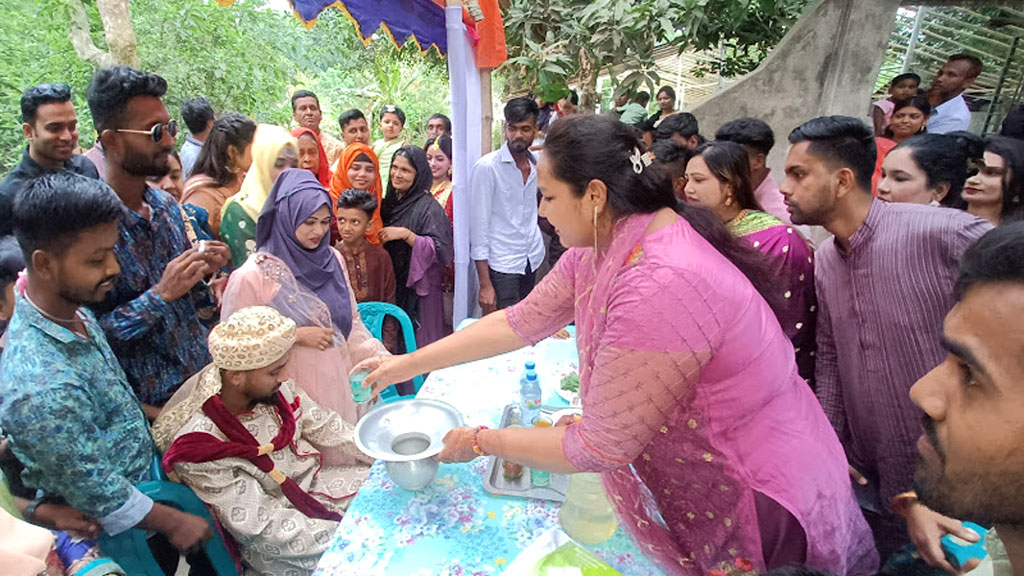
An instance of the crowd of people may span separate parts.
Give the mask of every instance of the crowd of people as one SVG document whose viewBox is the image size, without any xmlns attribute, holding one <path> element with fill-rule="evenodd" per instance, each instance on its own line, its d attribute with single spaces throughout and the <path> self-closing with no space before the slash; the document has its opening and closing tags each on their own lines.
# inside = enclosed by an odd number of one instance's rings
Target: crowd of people
<svg viewBox="0 0 1024 576">
<path fill-rule="evenodd" d="M 481 321 L 452 333 L 453 249 L 452 122 L 440 112 L 426 120 L 427 142 L 409 143 L 404 110 L 388 104 L 369 117 L 357 108 L 340 114 L 337 139 L 326 130 L 317 94 L 302 89 L 291 96 L 294 129 L 259 123 L 234 111 L 217 115 L 205 97 L 190 98 L 179 110 L 188 134 L 177 151 L 178 124 L 162 101 L 168 84 L 157 75 L 125 66 L 98 69 L 85 93 L 98 138 L 87 154 L 76 154 L 79 132 L 69 86 L 43 83 L 25 90 L 21 102 L 26 153 L 0 185 L 0 318 L 7 323 L 0 362 L 1 534 L 19 534 L 18 574 L 124 574 L 96 545 L 97 537 L 142 528 L 156 562 L 173 575 L 183 554 L 194 575 L 212 570 L 201 548 L 214 532 L 204 519 L 153 501 L 136 486 L 154 478 L 153 462 L 208 504 L 245 574 L 310 574 L 372 464 L 354 445 L 353 427 L 372 405 L 354 399 L 348 374 L 364 369 L 374 393 L 440 368 L 516 350 L 576 325 L 583 417 L 548 428 L 457 428 L 447 435 L 441 461 L 462 463 L 488 454 L 554 473 L 598 472 L 623 526 L 640 548 L 669 574 L 740 574 L 800 565 L 839 576 L 955 571 L 938 544 L 945 533 L 977 541 L 961 520 L 995 528 L 1017 566 L 1024 566 L 1022 458 L 1016 440 L 1024 394 L 1019 357 L 1024 335 L 1012 322 L 1024 305 L 1024 138 L 1016 115 L 1007 119 L 1003 136 L 982 139 L 968 132 L 971 115 L 961 95 L 982 70 L 976 57 L 953 55 L 924 94 L 914 73 L 894 77 L 888 98 L 873 105 L 872 124 L 845 115 L 808 119 L 790 133 L 783 175 L 767 167 L 776 134 L 757 118 L 722 119 L 711 141 L 701 134 L 696 116 L 678 110 L 674 90 L 663 86 L 649 115 L 649 93 L 622 93 L 608 114 L 585 114 L 574 91 L 553 104 L 519 96 L 504 104 L 504 144 L 475 163 L 465 184 Z M 394 303 L 412 319 L 417 351 L 406 350 L 396 323 L 372 335 L 358 313 L 361 302 Z M 830 234 L 815 247 L 812 226 Z"/>
</svg>

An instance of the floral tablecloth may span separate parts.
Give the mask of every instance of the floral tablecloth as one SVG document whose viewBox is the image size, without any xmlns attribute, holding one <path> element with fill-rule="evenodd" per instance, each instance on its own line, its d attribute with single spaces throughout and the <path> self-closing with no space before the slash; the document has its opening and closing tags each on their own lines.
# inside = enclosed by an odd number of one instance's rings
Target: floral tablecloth
<svg viewBox="0 0 1024 576">
<path fill-rule="evenodd" d="M 483 489 L 483 479 L 490 459 L 480 458 L 468 464 L 441 464 L 436 480 L 419 492 L 409 492 L 390 483 L 381 461 L 373 466 L 368 480 L 353 501 L 327 552 L 323 555 L 315 575 L 356 575 L 448 576 L 500 574 L 535 538 L 558 523 L 558 504 L 546 501 L 492 496 Z M 461 410 L 468 425 L 498 426 L 503 407 L 518 400 L 519 378 L 526 360 L 535 360 L 547 404 L 560 407 L 569 405 L 555 392 L 561 376 L 577 368 L 575 340 L 551 340 L 502 356 L 431 373 L 418 397 L 443 400 Z M 631 544 L 621 527 L 610 540 L 589 549 L 625 576 L 662 574 Z"/>
</svg>

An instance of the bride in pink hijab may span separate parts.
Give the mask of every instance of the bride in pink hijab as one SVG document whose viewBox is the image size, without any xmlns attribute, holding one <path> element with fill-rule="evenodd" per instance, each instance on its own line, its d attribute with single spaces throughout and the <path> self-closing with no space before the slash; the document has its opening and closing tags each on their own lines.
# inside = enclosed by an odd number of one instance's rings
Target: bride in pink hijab
<svg viewBox="0 0 1024 576">
<path fill-rule="evenodd" d="M 367 379 L 376 389 L 432 370 L 499 354 L 541 341 L 574 320 L 577 326 L 583 418 L 577 423 L 552 428 L 484 429 L 459 427 L 447 435 L 441 461 L 460 462 L 491 454 L 535 468 L 559 473 L 598 472 L 622 524 L 640 549 L 670 574 L 747 574 L 797 563 L 843 576 L 875 573 L 878 560 L 869 528 L 855 500 L 842 447 L 814 395 L 797 373 L 793 348 L 770 307 L 772 276 L 761 255 L 735 240 L 716 217 L 700 207 L 677 206 L 671 184 L 642 150 L 631 130 L 613 119 L 597 116 L 566 117 L 551 128 L 537 166 L 542 215 L 556 227 L 568 251 L 531 294 L 517 306 L 491 314 L 471 326 L 410 355 L 371 360 L 358 365 L 374 369 Z"/>
</svg>

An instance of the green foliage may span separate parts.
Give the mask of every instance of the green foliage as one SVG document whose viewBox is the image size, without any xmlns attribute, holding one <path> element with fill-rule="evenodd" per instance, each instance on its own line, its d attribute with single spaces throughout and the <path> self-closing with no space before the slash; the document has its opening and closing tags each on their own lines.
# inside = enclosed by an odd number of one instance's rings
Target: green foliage
<svg viewBox="0 0 1024 576">
<path fill-rule="evenodd" d="M 308 87 L 320 95 L 324 109 L 324 127 L 336 132 L 341 131 L 336 121 L 341 112 L 351 108 L 358 108 L 366 114 L 377 137 L 382 137 L 376 120 L 380 109 L 387 104 L 397 105 L 406 113 L 407 121 L 403 136 L 406 142 L 423 145 L 426 141 L 425 126 L 428 117 L 438 111 L 449 115 L 447 65 L 434 50 L 420 56 L 415 44 L 411 42 L 400 51 L 395 50 L 392 44 L 382 37 L 364 48 L 353 31 L 348 35 L 358 43 L 360 61 L 353 66 L 332 66 L 308 83 Z M 314 30 L 319 29 L 324 19 L 321 18 Z M 342 24 L 351 25 L 345 18 Z"/>
<path fill-rule="evenodd" d="M 718 56 L 704 60 L 695 72 L 699 74 L 713 73 L 726 77 L 738 76 L 752 71 L 782 39 L 798 18 L 810 0 L 684 0 L 682 10 L 689 16 L 681 23 L 686 35 L 685 47 L 698 51 L 716 52 Z"/>
<path fill-rule="evenodd" d="M 677 36 L 675 23 L 667 17 L 675 0 L 512 0 L 504 18 L 510 59 L 502 68 L 509 76 L 511 91 L 535 88 L 541 94 L 557 94 L 570 79 L 579 76 L 584 83 L 584 91 L 592 90 L 600 73 L 623 64 L 633 71 L 621 82 L 630 89 L 645 83 L 652 89 L 659 78 L 653 70 L 653 49 L 658 42 L 668 41 Z"/>
<path fill-rule="evenodd" d="M 93 74 L 90 65 L 76 56 L 68 39 L 67 25 L 62 29 L 47 25 L 47 19 L 60 18 L 69 21 L 63 12 L 64 4 L 62 0 L 24 0 L 16 2 L 7 2 L 0 23 L 0 127 L 0 171 L 5 172 L 19 160 L 25 144 L 21 129 L 20 96 L 25 88 L 41 82 L 66 82 L 74 88 L 73 96 L 76 109 L 87 111 L 84 88 Z M 42 14 L 56 15 L 45 19 Z"/>
<path fill-rule="evenodd" d="M 131 7 L 141 67 L 164 77 L 170 86 L 165 102 L 173 117 L 178 117 L 182 101 L 197 94 L 206 96 L 218 112 L 239 111 L 259 121 L 288 126 L 291 118 L 290 93 L 303 87 L 317 92 L 324 110 L 323 129 L 338 135 L 337 116 L 343 111 L 357 106 L 370 116 L 384 103 L 398 104 L 407 112 L 410 141 L 421 143 L 426 120 L 432 112 L 449 112 L 446 64 L 434 51 L 421 56 L 413 45 L 399 51 L 383 36 L 364 47 L 349 19 L 338 10 L 327 10 L 312 29 L 307 29 L 293 14 L 266 8 L 263 0 L 240 0 L 224 8 L 211 0 L 132 0 Z M 24 142 L 20 127 L 19 97 L 24 89 L 38 82 L 66 82 L 72 86 L 80 124 L 81 145 L 87 149 L 95 139 L 84 95 L 94 69 L 76 55 L 68 38 L 70 19 L 65 0 L 17 0 L 5 12 L 0 34 L 0 174 L 18 161 Z M 96 45 L 104 48 L 102 26 L 94 0 L 84 0 Z"/>
<path fill-rule="evenodd" d="M 614 67 L 630 71 L 619 83 L 623 88 L 632 89 L 644 86 L 653 93 L 659 79 L 654 69 L 654 48 L 668 42 L 681 50 L 714 50 L 722 55 L 702 64 L 700 70 L 733 77 L 751 71 L 780 40 L 810 0 L 511 0 L 505 18 L 510 58 L 502 70 L 510 76 L 510 89 L 515 92 L 538 87 L 540 91 L 549 91 L 576 78 L 582 83 L 584 91 L 594 92 L 597 78 Z"/>
</svg>

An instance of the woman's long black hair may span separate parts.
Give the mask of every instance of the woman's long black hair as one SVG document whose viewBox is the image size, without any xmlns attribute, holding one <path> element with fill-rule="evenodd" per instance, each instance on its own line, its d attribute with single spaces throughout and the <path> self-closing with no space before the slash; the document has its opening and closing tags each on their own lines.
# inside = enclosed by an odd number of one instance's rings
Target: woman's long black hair
<svg viewBox="0 0 1024 576">
<path fill-rule="evenodd" d="M 235 178 L 235 173 L 230 165 L 229 147 L 233 147 L 240 156 L 253 141 L 256 128 L 256 123 L 248 117 L 238 113 L 231 112 L 225 114 L 216 120 L 204 144 L 193 168 L 192 175 L 206 175 L 213 179 L 219 186 L 225 186 Z"/>
<path fill-rule="evenodd" d="M 740 209 L 755 210 L 759 211 L 763 210 L 755 196 L 750 174 L 748 154 L 742 145 L 729 141 L 711 141 L 700 145 L 693 152 L 693 157 L 702 157 L 712 174 L 720 183 L 730 185 L 733 190 L 733 195 Z"/>
<path fill-rule="evenodd" d="M 611 210 L 618 217 L 651 213 L 666 207 L 674 209 L 706 240 L 743 273 L 773 309 L 777 309 L 778 299 L 771 285 L 774 278 L 773 268 L 764 256 L 733 235 L 715 214 L 708 209 L 676 200 L 671 180 L 657 163 L 647 166 L 637 175 L 630 159 L 634 151 L 643 149 L 633 129 L 608 116 L 580 115 L 563 118 L 552 126 L 545 142 L 544 151 L 551 163 L 553 175 L 569 184 L 577 197 L 582 196 L 589 182 L 596 179 L 605 183 Z"/>
</svg>

